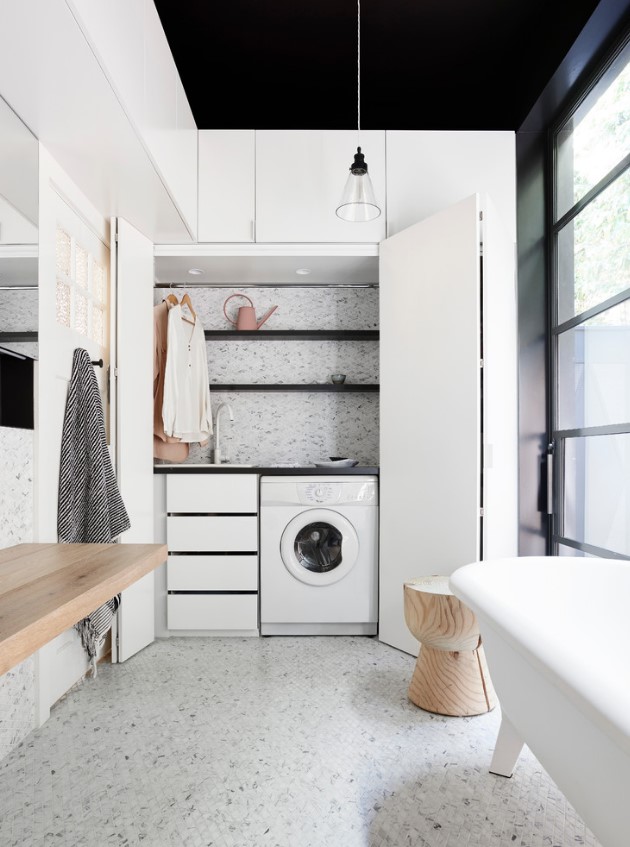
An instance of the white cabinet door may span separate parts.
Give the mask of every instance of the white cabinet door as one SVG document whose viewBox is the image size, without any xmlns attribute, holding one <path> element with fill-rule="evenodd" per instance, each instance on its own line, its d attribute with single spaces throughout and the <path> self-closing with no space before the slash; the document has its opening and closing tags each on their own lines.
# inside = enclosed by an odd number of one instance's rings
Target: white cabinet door
<svg viewBox="0 0 630 847">
<path fill-rule="evenodd" d="M 337 217 L 335 211 L 338 205 L 357 146 L 357 130 L 339 131 L 256 131 L 256 241 L 261 242 L 379 242 L 385 235 L 385 131 L 361 131 L 361 144 L 382 214 L 374 221 L 366 223 L 348 223 Z"/>
<path fill-rule="evenodd" d="M 486 194 L 492 198 L 509 237 L 514 241 L 516 236 L 516 178 L 515 133 L 510 131 L 387 131 L 387 234 L 392 235 L 475 193 Z"/>
<path fill-rule="evenodd" d="M 478 559 L 480 550 L 480 229 L 478 199 L 475 195 L 383 241 L 380 247 L 380 385 L 380 599 L 379 636 L 382 641 L 413 654 L 418 652 L 418 645 L 405 624 L 403 605 L 403 582 L 433 573 L 449 575 L 455 568 Z"/>
<path fill-rule="evenodd" d="M 121 536 L 122 543 L 152 543 L 154 535 L 152 430 L 153 410 L 152 384 L 153 296 L 153 243 L 123 219 L 117 219 L 117 240 L 114 244 L 112 267 L 116 277 L 117 321 L 116 343 L 117 393 L 117 470 L 120 490 L 130 518 L 131 528 Z M 155 611 L 154 589 L 155 575 L 152 571 L 122 592 L 122 601 L 118 613 L 118 661 L 124 661 L 154 641 Z"/>
<path fill-rule="evenodd" d="M 516 321 L 513 243 L 488 195 L 474 194 L 383 241 L 380 247 L 380 347 L 381 351 L 380 438 L 380 640 L 415 655 L 419 646 L 404 623 L 403 584 L 410 579 L 435 574 L 450 575 L 456 568 L 477 560 L 516 555 L 517 522 Z"/>
<path fill-rule="evenodd" d="M 198 135 L 199 153 L 199 217 L 198 238 L 199 242 L 254 242 L 255 223 L 255 130 L 201 130 Z"/>
</svg>

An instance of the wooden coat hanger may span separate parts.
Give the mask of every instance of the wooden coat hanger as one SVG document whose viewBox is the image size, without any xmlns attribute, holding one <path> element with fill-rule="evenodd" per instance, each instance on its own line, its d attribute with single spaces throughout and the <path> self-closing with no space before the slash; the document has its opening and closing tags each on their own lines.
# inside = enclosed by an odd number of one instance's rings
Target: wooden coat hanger
<svg viewBox="0 0 630 847">
<path fill-rule="evenodd" d="M 164 298 L 166 302 L 171 304 L 173 305 L 177 305 L 180 303 L 179 302 L 175 294 L 170 293 Z"/>
<path fill-rule="evenodd" d="M 193 307 L 191 299 L 187 292 L 182 298 L 179 305 L 183 307 L 183 306 L 187 306 L 189 310 L 193 317 L 192 321 L 182 315 L 182 320 L 183 320 L 194 325 L 196 322 L 196 313 Z"/>
</svg>

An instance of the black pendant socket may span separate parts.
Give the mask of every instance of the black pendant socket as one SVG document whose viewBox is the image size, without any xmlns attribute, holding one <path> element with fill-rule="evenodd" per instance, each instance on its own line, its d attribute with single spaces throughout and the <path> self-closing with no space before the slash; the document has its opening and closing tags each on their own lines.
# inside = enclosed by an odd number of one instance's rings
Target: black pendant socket
<svg viewBox="0 0 630 847">
<path fill-rule="evenodd" d="M 351 172 L 356 175 L 362 175 L 368 172 L 368 166 L 364 159 L 364 155 L 361 151 L 361 147 L 357 147 L 357 152 L 354 156 L 354 161 L 350 168 Z"/>
</svg>

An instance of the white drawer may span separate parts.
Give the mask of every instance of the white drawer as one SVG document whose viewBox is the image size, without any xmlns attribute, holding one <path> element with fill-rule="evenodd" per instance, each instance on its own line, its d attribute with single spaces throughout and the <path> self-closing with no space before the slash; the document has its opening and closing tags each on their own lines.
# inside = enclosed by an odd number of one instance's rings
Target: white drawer
<svg viewBox="0 0 630 847">
<path fill-rule="evenodd" d="M 258 594 L 238 595 L 221 595 L 167 595 L 167 625 L 170 630 L 252 630 L 258 627 Z"/>
<path fill-rule="evenodd" d="M 258 555 L 202 555 L 176 556 L 168 557 L 167 574 L 167 590 L 172 591 L 258 591 Z"/>
<path fill-rule="evenodd" d="M 258 477 L 254 474 L 192 474 L 179 473 L 167 475 L 167 512 L 186 513 L 219 513 L 223 512 L 250 513 L 258 513 Z"/>
<path fill-rule="evenodd" d="M 167 542 L 169 552 L 256 552 L 258 548 L 258 516 L 167 516 Z"/>
</svg>

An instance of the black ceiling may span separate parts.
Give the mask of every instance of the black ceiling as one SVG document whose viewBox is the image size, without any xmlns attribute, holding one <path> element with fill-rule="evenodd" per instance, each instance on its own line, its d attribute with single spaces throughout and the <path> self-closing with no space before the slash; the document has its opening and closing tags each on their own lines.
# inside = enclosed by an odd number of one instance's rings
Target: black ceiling
<svg viewBox="0 0 630 847">
<path fill-rule="evenodd" d="M 541 92 L 598 4 L 595 0 L 361 0 L 361 125 L 366 129 L 449 130 L 518 129 Z M 154 0 L 199 129 L 348 129 L 357 125 L 356 0 L 223 0 Z"/>
</svg>

